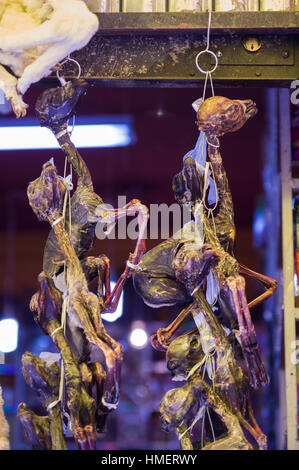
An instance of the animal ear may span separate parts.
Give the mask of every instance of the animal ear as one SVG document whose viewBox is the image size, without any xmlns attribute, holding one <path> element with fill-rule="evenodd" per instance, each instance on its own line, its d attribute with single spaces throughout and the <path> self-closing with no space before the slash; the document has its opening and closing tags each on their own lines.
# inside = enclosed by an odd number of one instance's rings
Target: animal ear
<svg viewBox="0 0 299 470">
<path fill-rule="evenodd" d="M 193 335 L 189 337 L 188 342 L 189 348 L 194 351 L 198 350 L 201 346 L 201 344 L 199 336 L 195 335 Z"/>
</svg>

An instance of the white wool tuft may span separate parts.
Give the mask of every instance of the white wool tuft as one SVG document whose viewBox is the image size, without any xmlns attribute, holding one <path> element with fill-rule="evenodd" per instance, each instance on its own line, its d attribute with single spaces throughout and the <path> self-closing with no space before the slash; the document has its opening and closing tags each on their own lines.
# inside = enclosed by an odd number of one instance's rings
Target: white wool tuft
<svg viewBox="0 0 299 470">
<path fill-rule="evenodd" d="M 0 65 L 0 87 L 4 92 L 7 98 L 11 100 L 16 116 L 25 115 L 26 106 L 22 99 L 23 95 L 32 84 L 49 75 L 53 67 L 73 52 L 86 46 L 98 29 L 98 18 L 88 8 L 85 0 L 0 0 L 0 63 L 11 68 L 15 75 L 20 78 L 16 79 Z"/>
</svg>

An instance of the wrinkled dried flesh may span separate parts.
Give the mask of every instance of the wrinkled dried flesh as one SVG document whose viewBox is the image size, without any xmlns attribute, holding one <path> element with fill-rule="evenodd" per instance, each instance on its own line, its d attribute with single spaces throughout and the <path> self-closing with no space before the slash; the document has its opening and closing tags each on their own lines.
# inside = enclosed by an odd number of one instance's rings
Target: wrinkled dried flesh
<svg viewBox="0 0 299 470">
<path fill-rule="evenodd" d="M 216 147 L 209 145 L 209 155 L 212 166 L 220 201 L 220 210 L 215 220 L 217 236 L 225 251 L 229 251 L 230 255 L 225 257 L 225 265 L 221 262 L 213 269 L 221 291 L 229 289 L 230 293 L 230 308 L 235 314 L 238 320 L 240 340 L 244 355 L 247 361 L 252 387 L 257 388 L 268 384 L 268 378 L 264 366 L 259 353 L 254 326 L 252 322 L 247 302 L 245 291 L 245 285 L 243 279 L 235 268 L 236 261 L 233 255 L 233 248 L 235 233 L 233 204 L 228 182 L 219 150 Z M 213 139 L 214 135 L 209 135 L 208 140 Z M 230 264 L 233 269 L 231 270 L 227 269 Z"/>
<path fill-rule="evenodd" d="M 18 407 L 18 417 L 22 425 L 23 434 L 24 440 L 33 450 L 52 450 L 52 442 L 50 428 L 50 421 L 48 416 L 39 416 L 29 409 L 25 403 L 21 403 Z"/>
<path fill-rule="evenodd" d="M 59 222 L 54 228 L 56 237 L 65 256 L 68 270 L 69 294 L 69 307 L 68 312 L 78 318 L 82 325 L 87 341 L 100 349 L 104 352 L 107 370 L 107 379 L 105 383 L 104 401 L 109 404 L 117 404 L 119 397 L 119 388 L 118 384 L 120 372 L 120 367 L 122 359 L 122 350 L 120 345 L 106 333 L 101 319 L 98 298 L 88 290 L 88 285 L 80 264 L 73 247 L 65 230 L 63 222 Z"/>
<path fill-rule="evenodd" d="M 234 132 L 240 129 L 246 122 L 249 118 L 255 116 L 258 110 L 255 103 L 251 100 L 231 100 L 225 97 L 219 96 L 213 96 L 203 102 L 198 111 L 197 119 L 198 118 L 197 123 L 199 130 L 203 130 L 208 136 L 221 136 L 228 132 Z"/>
<path fill-rule="evenodd" d="M 49 334 L 57 331 L 54 336 L 54 341 L 60 352 L 63 361 L 64 367 L 65 387 L 67 400 L 66 403 L 71 420 L 71 424 L 74 437 L 79 446 L 82 450 L 89 449 L 95 449 L 96 438 L 94 425 L 95 403 L 94 399 L 88 394 L 82 380 L 79 367 L 75 362 L 68 344 L 64 337 L 62 330 L 57 330 L 60 324 L 55 321 L 51 321 L 49 325 Z"/>
<path fill-rule="evenodd" d="M 63 361 L 66 397 L 66 405 L 70 416 L 74 437 L 81 448 L 95 448 L 95 431 L 94 424 L 95 402 L 88 394 L 82 381 L 79 367 L 74 359 L 70 348 L 64 336 L 61 326 L 57 304 L 56 290 L 53 285 L 53 281 L 44 276 L 40 276 L 40 288 L 39 293 L 34 296 L 34 301 L 31 301 L 31 308 L 33 309 L 35 320 L 43 331 L 47 334 L 51 336 L 61 355 Z M 90 426 L 92 427 L 94 439 L 90 439 Z M 84 432 L 87 426 L 88 433 Z M 82 435 L 85 436 L 82 441 Z"/>
<path fill-rule="evenodd" d="M 22 356 L 23 371 L 23 375 L 27 383 L 33 390 L 37 390 L 40 399 L 44 407 L 48 412 L 48 420 L 39 420 L 39 426 L 37 427 L 32 424 L 31 428 L 28 427 L 30 422 L 29 420 L 22 421 L 26 423 L 27 431 L 27 441 L 32 448 L 33 446 L 29 441 L 35 442 L 39 437 L 33 435 L 35 430 L 42 433 L 40 434 L 48 435 L 48 427 L 49 427 L 51 439 L 51 450 L 65 450 L 66 446 L 63 434 L 63 430 L 61 418 L 60 405 L 59 403 L 53 406 L 48 409 L 49 405 L 58 401 L 60 376 L 60 368 L 58 363 L 55 363 L 49 366 L 41 359 L 35 356 L 31 353 L 27 352 Z M 43 423 L 46 428 L 44 433 L 41 431 L 41 427 Z M 28 416 L 34 416 L 29 414 Z"/>
<path fill-rule="evenodd" d="M 192 431 L 188 430 L 194 419 L 202 403 L 207 403 L 209 407 L 213 409 L 227 428 L 227 434 L 224 438 L 204 446 L 202 450 L 229 450 L 248 450 L 252 448 L 245 437 L 237 417 L 223 399 L 210 387 L 205 382 L 199 374 L 195 374 L 183 387 L 171 390 L 164 397 L 161 402 L 160 412 L 164 430 L 175 430 L 180 440 L 181 448 L 185 450 L 193 450 L 198 449 L 196 445 L 191 442 Z"/>
<path fill-rule="evenodd" d="M 247 379 L 238 363 L 235 359 L 232 348 L 223 329 L 215 316 L 202 291 L 198 290 L 194 296 L 198 306 L 198 310 L 203 314 L 208 325 L 215 340 L 215 345 L 217 357 L 217 365 L 214 384 L 216 388 L 223 397 L 230 403 L 232 407 L 238 409 L 240 405 L 240 392 L 247 383 Z"/>
</svg>

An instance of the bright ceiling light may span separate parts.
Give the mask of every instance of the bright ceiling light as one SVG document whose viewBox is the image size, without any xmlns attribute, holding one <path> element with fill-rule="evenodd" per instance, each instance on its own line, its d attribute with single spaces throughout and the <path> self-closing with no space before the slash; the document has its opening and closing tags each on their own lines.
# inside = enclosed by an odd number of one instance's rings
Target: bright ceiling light
<svg viewBox="0 0 299 470">
<path fill-rule="evenodd" d="M 134 140 L 133 130 L 131 124 L 127 123 L 109 123 L 76 125 L 72 134 L 72 141 L 77 148 L 123 147 L 132 144 Z M 38 149 L 58 149 L 59 145 L 55 137 L 49 129 L 40 127 L 39 125 L 11 126 L 2 126 L 0 121 L 0 150 L 15 150 Z"/>
<path fill-rule="evenodd" d="M 135 327 L 137 328 L 133 328 L 130 334 L 129 340 L 133 347 L 137 349 L 141 349 L 145 347 L 148 341 L 148 336 L 144 328 L 140 327 Z"/>
<path fill-rule="evenodd" d="M 114 322 L 122 316 L 123 312 L 123 293 L 122 291 L 116 311 L 112 313 L 101 314 L 101 318 L 106 321 L 109 322 Z M 112 291 L 116 284 L 115 282 L 111 282 L 111 289 Z"/>
<path fill-rule="evenodd" d="M 0 321 L 0 351 L 4 353 L 8 353 L 13 351 L 17 348 L 18 340 L 18 331 L 19 325 L 17 321 L 13 319 L 5 319 Z"/>
</svg>

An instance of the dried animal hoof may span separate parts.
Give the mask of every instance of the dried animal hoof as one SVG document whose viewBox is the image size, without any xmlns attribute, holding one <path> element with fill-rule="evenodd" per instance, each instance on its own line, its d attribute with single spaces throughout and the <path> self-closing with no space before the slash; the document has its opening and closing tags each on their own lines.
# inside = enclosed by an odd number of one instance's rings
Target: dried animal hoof
<svg viewBox="0 0 299 470">
<path fill-rule="evenodd" d="M 14 113 L 18 119 L 21 117 L 25 117 L 27 113 L 27 111 L 28 105 L 25 103 L 20 95 L 17 95 L 11 98 L 10 99 L 11 105 Z"/>
<path fill-rule="evenodd" d="M 153 348 L 158 351 L 165 352 L 167 349 L 167 347 L 162 345 L 159 341 L 157 336 L 157 332 L 150 337 L 150 342 Z"/>
<path fill-rule="evenodd" d="M 112 410 L 117 408 L 119 401 L 118 399 L 115 403 L 107 401 L 106 401 L 104 397 L 102 397 L 102 405 L 109 410 Z"/>
</svg>

